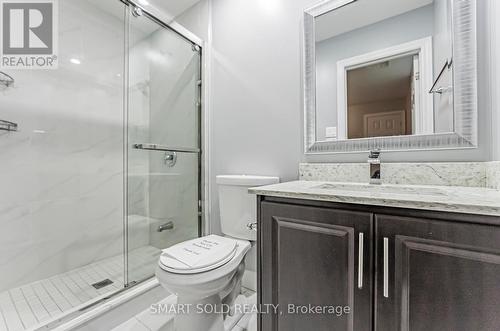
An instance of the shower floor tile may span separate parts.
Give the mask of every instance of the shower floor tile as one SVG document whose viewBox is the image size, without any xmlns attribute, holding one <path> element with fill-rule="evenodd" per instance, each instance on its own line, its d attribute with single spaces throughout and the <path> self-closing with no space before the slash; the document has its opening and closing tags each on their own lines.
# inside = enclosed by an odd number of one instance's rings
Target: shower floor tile
<svg viewBox="0 0 500 331">
<path fill-rule="evenodd" d="M 76 310 L 113 292 L 123 288 L 123 282 L 124 272 L 122 255 L 118 255 L 57 275 L 0 293 L 0 331 L 22 331 L 38 327 L 43 323 L 69 312 Z M 152 246 L 144 246 L 129 252 L 129 273 L 133 275 L 134 279 L 141 280 L 151 276 L 160 253 L 159 249 Z M 91 285 L 106 279 L 110 279 L 113 283 L 97 290 Z"/>
</svg>

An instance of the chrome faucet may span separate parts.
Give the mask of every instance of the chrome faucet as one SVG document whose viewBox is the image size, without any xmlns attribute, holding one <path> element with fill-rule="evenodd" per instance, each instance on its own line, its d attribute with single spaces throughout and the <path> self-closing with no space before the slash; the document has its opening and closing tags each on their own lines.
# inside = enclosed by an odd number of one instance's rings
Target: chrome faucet
<svg viewBox="0 0 500 331">
<path fill-rule="evenodd" d="M 174 223 L 172 221 L 168 221 L 167 223 L 159 225 L 157 229 L 157 232 L 162 232 L 166 230 L 172 230 L 174 227 Z"/>
<path fill-rule="evenodd" d="M 379 150 L 381 149 L 371 150 L 367 161 L 370 165 L 370 184 L 381 184 L 381 162 L 380 157 L 381 151 Z"/>
</svg>

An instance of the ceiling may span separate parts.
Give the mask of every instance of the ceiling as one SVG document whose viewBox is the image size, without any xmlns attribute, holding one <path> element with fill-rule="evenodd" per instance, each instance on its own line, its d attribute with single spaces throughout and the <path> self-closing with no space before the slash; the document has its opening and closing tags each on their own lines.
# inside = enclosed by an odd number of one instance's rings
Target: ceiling
<svg viewBox="0 0 500 331">
<path fill-rule="evenodd" d="M 161 14 L 161 19 L 170 20 L 174 19 L 193 6 L 202 0 L 134 0 L 137 4 L 141 5 L 155 15 Z M 118 0 L 86 0 L 86 1 L 102 11 L 115 17 L 120 21 L 124 22 L 124 11 L 120 9 Z M 143 38 L 143 37 L 152 33 L 160 27 L 151 20 L 143 19 L 141 20 L 135 20 L 131 21 L 131 26 L 132 30 L 139 31 L 139 36 L 132 36 L 133 42 Z"/>
<path fill-rule="evenodd" d="M 412 10 L 431 4 L 434 0 L 358 0 L 339 9 L 331 11 L 316 18 L 315 23 L 316 42 L 331 38 L 340 34 L 379 22 L 388 18 L 399 15 Z"/>
<path fill-rule="evenodd" d="M 135 2 L 143 6 L 147 9 L 153 8 L 159 10 L 165 17 L 174 18 L 178 16 L 201 0 L 135 0 Z M 86 1 L 106 12 L 120 19 L 123 19 L 123 12 L 116 10 L 115 0 L 88 0 Z"/>
<path fill-rule="evenodd" d="M 164 12 L 169 16 L 176 17 L 200 1 L 201 0 L 147 0 L 152 6 Z"/>
<path fill-rule="evenodd" d="M 369 103 L 386 100 L 392 100 L 402 98 L 407 98 L 410 86 L 410 78 L 412 74 L 413 62 L 413 55 L 403 57 L 394 59 L 384 62 L 348 71 L 347 79 L 348 101 L 348 105 Z"/>
</svg>

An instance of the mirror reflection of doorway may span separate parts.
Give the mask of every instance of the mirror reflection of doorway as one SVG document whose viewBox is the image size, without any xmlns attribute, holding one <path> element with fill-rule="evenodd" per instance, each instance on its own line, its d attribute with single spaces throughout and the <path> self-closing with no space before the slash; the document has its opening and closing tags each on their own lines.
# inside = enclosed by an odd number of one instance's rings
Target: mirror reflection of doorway
<svg viewBox="0 0 500 331">
<path fill-rule="evenodd" d="M 364 137 L 394 136 L 406 134 L 406 120 L 405 110 L 400 110 L 398 111 L 382 112 L 364 115 Z"/>
<path fill-rule="evenodd" d="M 347 131 L 348 139 L 385 136 L 410 135 L 414 133 L 415 114 L 418 114 L 419 98 L 414 97 L 419 94 L 419 67 L 418 54 L 411 54 L 388 60 L 352 69 L 347 71 Z"/>
</svg>

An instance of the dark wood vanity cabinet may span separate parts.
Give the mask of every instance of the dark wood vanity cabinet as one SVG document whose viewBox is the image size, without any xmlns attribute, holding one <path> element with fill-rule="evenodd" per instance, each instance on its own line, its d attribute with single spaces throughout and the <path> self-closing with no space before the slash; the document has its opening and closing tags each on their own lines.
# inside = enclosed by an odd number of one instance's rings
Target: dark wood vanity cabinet
<svg viewBox="0 0 500 331">
<path fill-rule="evenodd" d="M 275 315 L 272 311 L 261 315 L 261 330 L 271 331 L 296 331 L 371 330 L 372 311 L 371 307 L 373 290 L 372 286 L 373 252 L 371 246 L 373 239 L 373 220 L 371 213 L 265 202 L 260 204 L 259 240 L 260 244 L 260 263 L 259 292 L 261 303 L 279 305 L 279 310 Z M 319 313 L 301 310 L 309 309 L 309 305 L 322 308 L 328 306 L 349 307 L 350 311 L 343 311 L 335 313 Z"/>
<path fill-rule="evenodd" d="M 358 331 L 365 330 L 390 331 L 402 330 L 421 331 L 500 330 L 500 223 L 499 218 L 435 212 L 430 212 L 267 197 L 259 197 L 258 212 L 259 227 L 258 236 L 258 299 L 261 305 L 279 305 L 279 311 L 260 314 L 259 331 L 352 330 Z M 329 307 L 349 306 L 351 311 L 347 314 L 299 312 L 300 306 Z"/>
<path fill-rule="evenodd" d="M 376 302 L 375 325 L 377 330 L 439 331 L 443 330 L 464 331 L 476 330 L 487 331 L 500 331 L 500 227 L 491 225 L 417 218 L 383 215 L 375 215 L 376 261 Z"/>
</svg>

